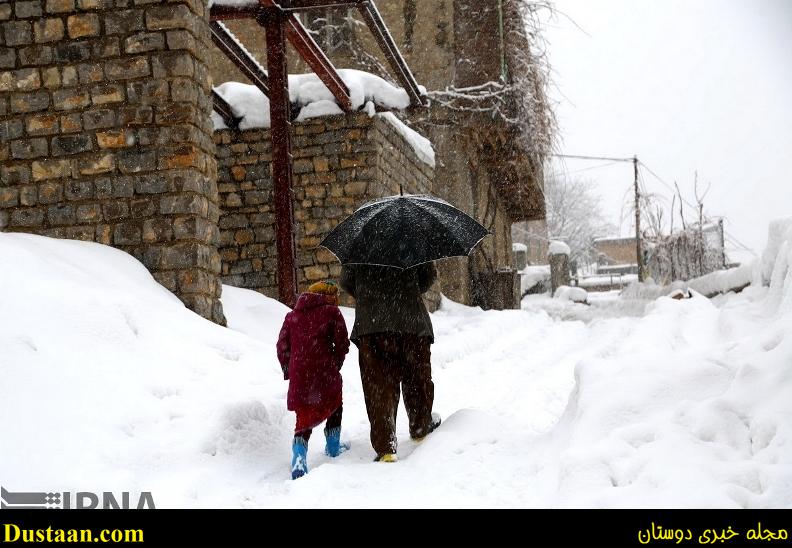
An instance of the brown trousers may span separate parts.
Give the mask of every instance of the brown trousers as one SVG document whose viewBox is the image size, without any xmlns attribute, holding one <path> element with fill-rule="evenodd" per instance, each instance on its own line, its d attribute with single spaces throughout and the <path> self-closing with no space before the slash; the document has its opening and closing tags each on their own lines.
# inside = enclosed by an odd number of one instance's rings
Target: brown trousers
<svg viewBox="0 0 792 548">
<path fill-rule="evenodd" d="M 371 429 L 370 433 L 371 443 L 378 457 L 390 453 L 396 453 L 397 445 L 395 432 L 396 418 L 401 388 L 409 421 L 410 436 L 414 438 L 426 435 L 431 422 L 431 416 L 434 394 L 434 386 L 431 376 L 431 338 L 406 334 L 380 333 L 361 336 L 358 342 L 359 360 L 364 397 Z"/>
</svg>

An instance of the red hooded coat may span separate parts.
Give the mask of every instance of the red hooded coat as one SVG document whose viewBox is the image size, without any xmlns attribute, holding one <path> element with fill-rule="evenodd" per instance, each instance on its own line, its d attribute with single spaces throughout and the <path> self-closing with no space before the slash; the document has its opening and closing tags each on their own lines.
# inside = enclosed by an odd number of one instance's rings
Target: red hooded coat
<svg viewBox="0 0 792 548">
<path fill-rule="evenodd" d="M 332 298 L 322 294 L 302 293 L 294 309 L 286 315 L 277 344 L 277 354 L 286 380 L 290 380 L 287 399 L 287 409 L 298 412 L 298 430 L 314 427 L 335 411 L 342 403 L 342 381 L 340 370 L 349 348 L 347 328 L 339 308 L 332 303 Z"/>
</svg>

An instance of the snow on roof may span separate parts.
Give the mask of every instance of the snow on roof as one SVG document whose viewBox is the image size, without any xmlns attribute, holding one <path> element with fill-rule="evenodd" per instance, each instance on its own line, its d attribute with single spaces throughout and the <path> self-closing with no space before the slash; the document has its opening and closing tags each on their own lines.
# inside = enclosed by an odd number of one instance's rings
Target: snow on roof
<svg viewBox="0 0 792 548">
<path fill-rule="evenodd" d="M 528 250 L 528 246 L 522 243 L 513 243 L 512 246 L 512 251 L 517 252 L 527 252 Z"/>
<path fill-rule="evenodd" d="M 635 236 L 628 236 L 626 237 L 606 237 L 596 238 L 592 241 L 595 243 L 624 243 L 635 242 Z"/>
<path fill-rule="evenodd" d="M 388 109 L 406 109 L 410 104 L 410 98 L 406 91 L 375 75 L 354 69 L 339 69 L 338 73 L 349 89 L 352 107 L 374 115 L 376 106 Z M 271 126 L 269 100 L 256 86 L 237 82 L 226 82 L 213 89 L 229 104 L 235 117 L 241 117 L 239 129 L 268 128 Z M 289 75 L 289 88 L 290 102 L 302 107 L 296 119 L 300 121 L 323 116 L 335 115 L 343 113 L 332 94 L 315 73 Z M 435 167 L 435 155 L 430 141 L 409 127 L 391 113 L 379 114 L 394 127 L 412 147 L 421 160 L 431 166 Z M 218 113 L 213 113 L 212 117 L 215 129 L 222 129 L 226 127 Z"/>
</svg>

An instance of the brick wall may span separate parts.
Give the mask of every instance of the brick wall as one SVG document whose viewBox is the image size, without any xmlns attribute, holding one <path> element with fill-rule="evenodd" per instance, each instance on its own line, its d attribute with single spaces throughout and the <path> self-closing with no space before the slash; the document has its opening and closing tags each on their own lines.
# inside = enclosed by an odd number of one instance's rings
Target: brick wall
<svg viewBox="0 0 792 548">
<path fill-rule="evenodd" d="M 431 188 L 434 170 L 418 158 L 412 148 L 390 123 L 381 117 L 361 113 L 319 118 L 295 124 L 293 129 L 295 202 L 298 260 L 298 281 L 302 290 L 314 280 L 339 277 L 340 265 L 332 254 L 318 245 L 326 233 L 363 203 L 371 199 L 399 193 L 400 182 L 405 193 L 427 193 Z M 222 213 L 219 223 L 223 282 L 235 286 L 253 289 L 276 298 L 275 214 L 272 205 L 272 191 L 270 139 L 269 130 L 250 130 L 238 132 L 224 130 L 215 132 L 218 162 L 218 184 Z"/>
<path fill-rule="evenodd" d="M 0 230 L 30 232 L 57 237 L 95 241 L 124 249 L 143 262 L 159 282 L 176 293 L 188 307 L 207 318 L 224 323 L 219 297 L 218 210 L 215 161 L 208 93 L 211 83 L 207 68 L 207 54 L 211 47 L 204 0 L 20 0 L 0 3 Z"/>
</svg>

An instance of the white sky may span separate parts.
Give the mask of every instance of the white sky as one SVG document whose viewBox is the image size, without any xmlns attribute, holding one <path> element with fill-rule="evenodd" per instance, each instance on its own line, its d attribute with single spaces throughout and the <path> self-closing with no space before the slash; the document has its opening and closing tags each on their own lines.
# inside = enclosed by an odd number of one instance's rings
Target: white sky
<svg viewBox="0 0 792 548">
<path fill-rule="evenodd" d="M 634 153 L 667 183 L 678 182 L 687 200 L 693 203 L 693 171 L 698 170 L 700 184 L 713 183 L 705 202 L 705 213 L 726 217 L 726 231 L 759 253 L 764 246 L 769 219 L 792 215 L 792 0 L 555 0 L 556 8 L 580 26 L 582 31 L 561 14 L 547 24 L 546 34 L 554 72 L 556 108 L 561 132 L 560 153 L 630 158 Z M 568 160 L 553 165 L 594 183 L 616 225 L 619 221 L 624 193 L 632 183 L 632 164 L 619 164 L 604 168 L 588 169 L 606 162 Z M 667 195 L 669 208 L 672 193 L 645 171 L 642 175 L 648 191 Z M 630 220 L 621 224 L 623 235 L 634 229 Z M 747 260 L 749 253 L 729 253 L 732 259 Z M 686 221 L 693 219 L 693 212 L 687 208 Z M 727 242 L 727 251 L 736 246 Z"/>
</svg>

